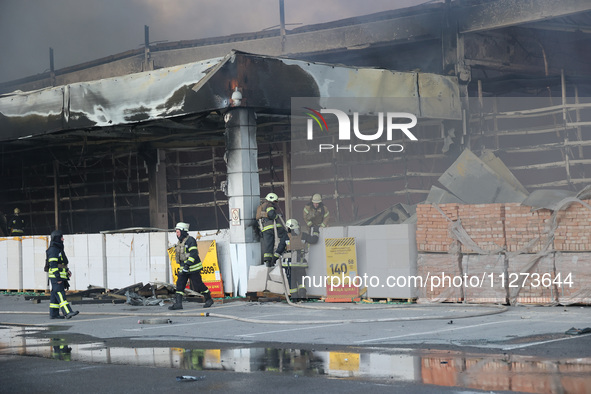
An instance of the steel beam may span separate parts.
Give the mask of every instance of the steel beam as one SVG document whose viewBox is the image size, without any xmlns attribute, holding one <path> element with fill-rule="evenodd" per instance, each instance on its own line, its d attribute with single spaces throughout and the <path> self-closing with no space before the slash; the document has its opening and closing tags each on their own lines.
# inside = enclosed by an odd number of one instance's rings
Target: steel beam
<svg viewBox="0 0 591 394">
<path fill-rule="evenodd" d="M 465 33 L 502 28 L 528 23 L 541 21 L 587 11 L 591 11 L 591 2 L 587 0 L 499 0 L 471 6 L 463 7 L 458 10 L 458 24 L 460 33 Z"/>
</svg>

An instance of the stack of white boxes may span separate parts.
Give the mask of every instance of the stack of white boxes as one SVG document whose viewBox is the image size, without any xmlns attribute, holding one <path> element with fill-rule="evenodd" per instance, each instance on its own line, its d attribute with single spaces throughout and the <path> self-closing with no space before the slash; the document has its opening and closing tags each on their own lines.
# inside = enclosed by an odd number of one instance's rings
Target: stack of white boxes
<svg viewBox="0 0 591 394">
<path fill-rule="evenodd" d="M 278 294 L 285 294 L 285 289 L 283 284 L 282 269 L 279 265 L 276 265 L 269 273 L 268 279 L 266 283 L 266 289 L 270 292 Z"/>
<path fill-rule="evenodd" d="M 249 269 L 249 274 L 247 290 L 249 292 L 259 292 L 268 291 L 272 293 L 281 294 L 285 293 L 282 274 L 282 268 L 278 265 L 272 268 L 267 267 L 263 264 L 258 266 L 251 266 Z"/>
</svg>

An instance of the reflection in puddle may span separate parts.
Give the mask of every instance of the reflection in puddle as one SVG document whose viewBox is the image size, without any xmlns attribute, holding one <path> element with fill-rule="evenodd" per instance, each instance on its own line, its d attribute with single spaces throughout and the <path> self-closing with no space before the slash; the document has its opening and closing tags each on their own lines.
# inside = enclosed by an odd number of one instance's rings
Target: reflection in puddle
<svg viewBox="0 0 591 394">
<path fill-rule="evenodd" d="M 144 348 L 105 347 L 103 343 L 77 344 L 67 343 L 63 338 L 31 338 L 27 335 L 47 330 L 43 328 L 11 327 L 0 327 L 0 354 L 39 356 L 67 361 L 175 368 L 194 370 L 225 370 L 238 372 L 269 371 L 307 376 L 341 377 L 394 383 L 404 381 L 443 386 L 450 386 L 484 390 L 503 390 L 536 393 L 584 393 L 591 384 L 591 358 L 551 360 L 516 355 L 467 354 L 462 352 L 444 351 L 430 351 L 426 353 L 396 353 L 387 349 L 373 350 L 365 352 L 342 352 L 271 348 L 202 349 L 187 349 L 162 347 Z"/>
</svg>

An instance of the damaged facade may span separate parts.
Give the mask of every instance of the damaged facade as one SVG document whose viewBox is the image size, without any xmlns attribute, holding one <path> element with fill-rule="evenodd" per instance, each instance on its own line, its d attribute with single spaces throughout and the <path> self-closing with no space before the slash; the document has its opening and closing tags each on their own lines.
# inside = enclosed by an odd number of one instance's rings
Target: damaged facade
<svg viewBox="0 0 591 394">
<path fill-rule="evenodd" d="M 229 228 L 229 208 L 238 206 L 247 217 L 260 196 L 272 191 L 278 193 L 286 216 L 298 218 L 310 195 L 320 192 L 332 214 L 331 225 L 388 222 L 399 223 L 411 217 L 417 203 L 521 203 L 531 192 L 550 189 L 579 193 L 590 181 L 591 144 L 589 90 L 591 39 L 591 6 L 587 1 L 448 1 L 295 29 L 284 34 L 274 31 L 157 45 L 0 85 L 0 143 L 2 148 L 0 210 L 8 216 L 18 206 L 27 220 L 27 234 L 47 234 L 57 226 L 67 233 L 89 233 L 133 227 L 171 228 L 177 220 L 188 222 L 193 230 Z M 314 162 L 292 149 L 292 97 L 344 97 L 400 97 L 417 101 L 419 144 L 404 143 L 404 151 L 396 155 L 375 155 L 363 160 Z M 469 164 L 468 175 L 480 179 L 481 188 L 457 186 L 458 174 L 446 178 L 446 172 L 466 150 L 480 160 L 501 161 L 509 173 L 499 185 L 514 185 L 503 202 L 487 175 Z M 251 149 L 249 162 L 234 163 L 231 152 L 235 142 L 238 150 Z M 226 114 L 245 109 L 247 124 L 232 125 Z M 243 96 L 241 105 L 233 105 L 231 96 L 238 89 Z M 234 141 L 232 137 L 250 132 L 247 141 Z"/>
</svg>

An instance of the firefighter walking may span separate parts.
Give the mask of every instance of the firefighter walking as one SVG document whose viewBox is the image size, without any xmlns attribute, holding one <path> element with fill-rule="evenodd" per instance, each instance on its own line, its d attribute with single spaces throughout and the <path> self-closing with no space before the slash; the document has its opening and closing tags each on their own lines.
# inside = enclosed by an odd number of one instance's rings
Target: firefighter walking
<svg viewBox="0 0 591 394">
<path fill-rule="evenodd" d="M 175 231 L 179 242 L 175 247 L 176 251 L 176 259 L 180 266 L 176 286 L 175 303 L 167 309 L 174 310 L 183 309 L 182 301 L 187 283 L 189 279 L 194 286 L 197 292 L 204 296 L 205 300 L 203 307 L 208 308 L 213 305 L 213 300 L 209 289 L 203 282 L 201 275 L 203 266 L 198 253 L 197 243 L 194 237 L 188 235 L 189 227 L 189 223 L 179 222 L 175 227 Z"/>
<path fill-rule="evenodd" d="M 69 319 L 79 313 L 78 311 L 73 311 L 69 303 L 66 299 L 65 291 L 69 288 L 69 279 L 71 276 L 71 272 L 68 268 L 68 260 L 64 251 L 64 238 L 62 232 L 56 230 L 51 233 L 50 247 L 46 251 L 46 270 L 51 281 L 50 310 L 50 319 Z M 59 314 L 61 309 L 62 315 Z"/>
</svg>

